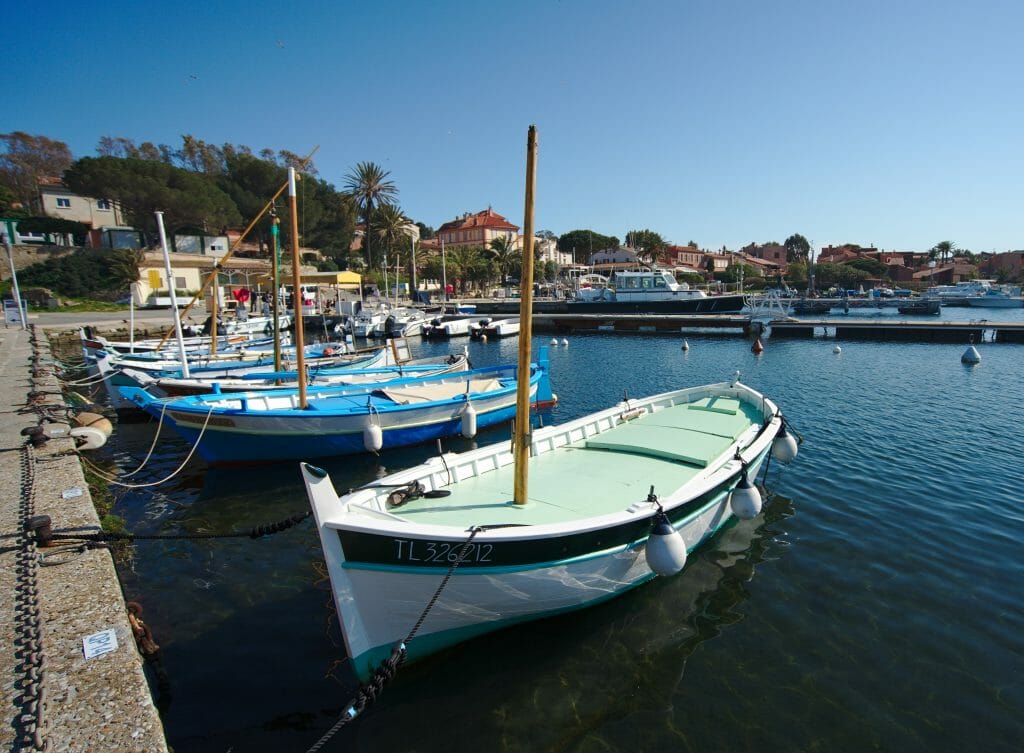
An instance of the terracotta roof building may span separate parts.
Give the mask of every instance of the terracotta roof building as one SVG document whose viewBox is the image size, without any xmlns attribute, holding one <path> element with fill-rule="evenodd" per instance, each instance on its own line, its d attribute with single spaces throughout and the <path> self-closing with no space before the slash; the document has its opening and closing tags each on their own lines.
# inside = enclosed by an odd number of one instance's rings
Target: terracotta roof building
<svg viewBox="0 0 1024 753">
<path fill-rule="evenodd" d="M 485 210 L 474 214 L 467 213 L 456 219 L 445 223 L 438 228 L 436 236 L 446 247 L 473 246 L 488 247 L 494 238 L 505 237 L 513 241 L 516 247 L 521 247 L 519 228 L 489 207 Z"/>
</svg>

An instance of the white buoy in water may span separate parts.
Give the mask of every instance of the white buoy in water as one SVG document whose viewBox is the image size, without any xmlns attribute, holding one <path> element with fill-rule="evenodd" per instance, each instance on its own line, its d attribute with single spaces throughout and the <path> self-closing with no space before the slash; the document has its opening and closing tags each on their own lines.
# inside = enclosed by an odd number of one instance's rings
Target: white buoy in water
<svg viewBox="0 0 1024 753">
<path fill-rule="evenodd" d="M 364 426 L 363 433 L 363 440 L 364 448 L 370 452 L 377 452 L 382 448 L 383 444 L 382 428 L 371 420 Z"/>
<path fill-rule="evenodd" d="M 647 564 L 656 575 L 665 576 L 675 575 L 682 570 L 685 565 L 687 557 L 687 551 L 685 542 L 681 534 L 673 527 L 664 513 L 659 513 L 655 518 L 654 524 L 645 547 L 645 556 Z"/>
<path fill-rule="evenodd" d="M 461 416 L 460 430 L 463 437 L 468 438 L 474 438 L 477 432 L 477 414 L 471 402 L 467 399 L 464 409 Z"/>
<path fill-rule="evenodd" d="M 568 339 L 564 338 L 563 338 L 561 342 L 561 346 L 568 347 L 569 343 Z"/>
<path fill-rule="evenodd" d="M 556 346 L 558 345 L 558 341 L 557 338 L 552 338 L 549 345 Z"/>
<path fill-rule="evenodd" d="M 980 363 L 981 359 L 978 350 L 971 344 L 963 354 L 961 358 L 962 363 L 972 365 Z"/>
<path fill-rule="evenodd" d="M 762 498 L 756 487 L 750 482 L 745 468 L 743 474 L 738 484 L 730 494 L 730 506 L 734 515 L 742 520 L 751 520 L 760 513 L 762 506 Z"/>
<path fill-rule="evenodd" d="M 682 346 L 682 350 L 684 351 L 688 351 L 690 347 L 687 340 L 684 339 Z"/>
<path fill-rule="evenodd" d="M 835 354 L 839 354 L 843 351 L 839 345 L 835 345 L 833 349 L 833 353 Z"/>
<path fill-rule="evenodd" d="M 788 464 L 795 458 L 798 452 L 798 445 L 794 437 L 788 433 L 784 421 L 780 429 L 773 441 L 771 450 L 772 456 L 781 462 Z"/>
<path fill-rule="evenodd" d="M 489 340 L 488 339 L 486 334 L 482 334 L 480 340 L 481 338 L 481 342 L 485 343 Z"/>
</svg>

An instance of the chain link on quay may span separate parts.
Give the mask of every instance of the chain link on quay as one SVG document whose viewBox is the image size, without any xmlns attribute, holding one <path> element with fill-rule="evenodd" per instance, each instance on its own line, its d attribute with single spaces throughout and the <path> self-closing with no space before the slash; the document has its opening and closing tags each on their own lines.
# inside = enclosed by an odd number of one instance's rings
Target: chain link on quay
<svg viewBox="0 0 1024 753">
<path fill-rule="evenodd" d="M 83 751 L 130 753 L 167 753 L 167 743 L 147 680 L 111 555 L 101 547 L 55 547 L 47 552 L 38 535 L 39 521 L 54 516 L 66 530 L 88 534 L 101 528 L 74 440 L 65 435 L 39 442 L 40 427 L 50 423 L 66 423 L 78 409 L 66 405 L 56 370 L 49 361 L 49 344 L 42 330 L 0 331 L 0 398 L 7 407 L 5 420 L 0 423 L 0 521 L 7 546 L 0 546 L 0 586 L 12 597 L 0 605 L 0 708 L 4 708 L 0 732 L 0 751 L 72 753 Z M 110 634 L 112 649 L 99 655 L 86 655 L 87 640 L 101 634 Z"/>
<path fill-rule="evenodd" d="M 34 515 L 34 459 L 32 446 L 27 442 L 21 450 L 21 501 L 19 507 L 20 526 L 16 565 L 15 622 L 15 646 L 20 692 L 15 704 L 20 711 L 14 720 L 18 736 L 16 743 L 21 751 L 47 751 L 49 746 L 46 736 L 46 705 L 44 684 L 47 665 L 39 606 L 38 555 L 35 538 L 29 531 L 28 522 Z"/>
</svg>

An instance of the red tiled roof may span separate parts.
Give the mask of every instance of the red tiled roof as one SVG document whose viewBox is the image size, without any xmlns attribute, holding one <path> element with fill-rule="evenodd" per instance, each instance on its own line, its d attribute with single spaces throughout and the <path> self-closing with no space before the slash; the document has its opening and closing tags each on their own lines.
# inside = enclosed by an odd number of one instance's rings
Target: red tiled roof
<svg viewBox="0 0 1024 753">
<path fill-rule="evenodd" d="M 444 224 L 438 229 L 437 233 L 453 230 L 462 230 L 481 227 L 487 228 L 518 231 L 518 226 L 511 224 L 507 219 L 488 208 L 489 209 L 473 214 L 469 214 Z"/>
</svg>

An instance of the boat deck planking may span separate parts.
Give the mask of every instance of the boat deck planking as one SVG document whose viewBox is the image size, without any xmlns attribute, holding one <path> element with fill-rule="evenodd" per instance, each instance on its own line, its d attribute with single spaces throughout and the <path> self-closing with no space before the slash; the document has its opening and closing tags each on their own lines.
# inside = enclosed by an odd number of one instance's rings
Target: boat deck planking
<svg viewBox="0 0 1024 753">
<path fill-rule="evenodd" d="M 445 500 L 432 499 L 427 507 L 414 500 L 390 513 L 418 524 L 454 526 L 548 525 L 578 520 L 581 513 L 595 517 L 622 512 L 632 505 L 645 501 L 652 485 L 657 493 L 668 494 L 705 471 L 705 466 L 746 432 L 761 425 L 760 411 L 752 405 L 735 401 L 723 411 L 708 408 L 708 399 L 664 408 L 623 423 L 590 439 L 579 440 L 559 451 L 540 454 L 531 459 L 527 506 L 518 506 L 513 503 L 514 466 L 510 463 L 490 472 L 467 478 L 444 487 L 453 493 Z M 680 451 L 667 458 L 651 448 L 664 447 L 667 438 Z"/>
</svg>

